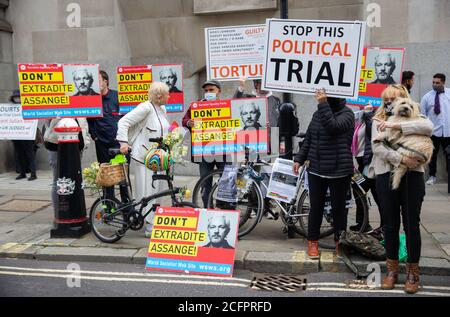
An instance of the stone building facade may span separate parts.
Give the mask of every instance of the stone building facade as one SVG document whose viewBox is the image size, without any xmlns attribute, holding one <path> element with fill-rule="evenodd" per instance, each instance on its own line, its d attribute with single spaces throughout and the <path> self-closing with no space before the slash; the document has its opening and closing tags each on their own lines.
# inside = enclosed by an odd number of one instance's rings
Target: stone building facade
<svg viewBox="0 0 450 317">
<path fill-rule="evenodd" d="M 116 66 L 162 63 L 184 63 L 185 98 L 186 104 L 201 97 L 200 87 L 205 78 L 204 27 L 265 23 L 265 18 L 280 17 L 280 5 L 278 0 L 223 0 L 219 1 L 203 0 L 31 0 L 0 0 L 0 102 L 6 102 L 11 92 L 17 85 L 16 63 L 99 63 L 110 75 L 112 88 L 117 88 L 117 81 L 114 75 Z M 450 76 L 450 0 L 289 0 L 289 18 L 298 19 L 359 20 L 371 19 L 379 13 L 379 25 L 367 28 L 366 45 L 385 47 L 406 47 L 405 68 L 416 73 L 412 96 L 417 101 L 431 88 L 432 74 L 442 72 Z M 315 109 L 315 103 L 312 97 L 294 94 L 294 101 L 298 107 L 301 131 L 305 131 Z M 11 169 L 13 165 L 10 142 L 0 140 L 0 151 L 7 154 L 0 157 L 0 171 Z M 38 155 L 38 168 L 48 168 L 45 150 L 39 150 Z M 225 83 L 224 97 L 231 97 L 237 83 Z M 94 160 L 95 152 L 92 146 L 83 159 L 84 164 Z M 73 15 L 80 9 L 80 26 L 73 26 L 77 22 Z M 181 119 L 181 115 L 172 115 L 173 120 Z M 196 173 L 198 169 L 190 168 L 182 171 L 190 170 Z M 441 158 L 440 171 L 444 168 Z"/>
</svg>

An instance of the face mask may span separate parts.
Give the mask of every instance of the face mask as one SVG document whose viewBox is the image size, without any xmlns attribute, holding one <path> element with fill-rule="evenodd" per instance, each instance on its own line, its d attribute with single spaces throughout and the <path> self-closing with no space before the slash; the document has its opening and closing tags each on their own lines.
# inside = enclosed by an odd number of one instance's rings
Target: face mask
<svg viewBox="0 0 450 317">
<path fill-rule="evenodd" d="M 433 90 L 438 92 L 442 91 L 441 90 L 440 86 L 434 85 L 432 85 Z"/>
<path fill-rule="evenodd" d="M 216 100 L 217 98 L 216 93 L 206 93 L 205 92 L 204 97 L 207 101 Z"/>
<path fill-rule="evenodd" d="M 387 102 L 384 104 L 385 108 L 385 113 L 387 116 L 391 116 L 393 114 L 392 111 L 393 109 L 392 102 L 388 101 L 390 102 Z"/>
</svg>

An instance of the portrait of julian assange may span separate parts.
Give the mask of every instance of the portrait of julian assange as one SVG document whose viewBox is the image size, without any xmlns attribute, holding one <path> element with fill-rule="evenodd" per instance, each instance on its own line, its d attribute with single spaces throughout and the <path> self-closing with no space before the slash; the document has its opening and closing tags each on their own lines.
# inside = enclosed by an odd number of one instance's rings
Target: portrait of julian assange
<svg viewBox="0 0 450 317">
<path fill-rule="evenodd" d="M 366 69 L 373 69 L 374 73 L 374 79 L 369 82 L 375 84 L 394 84 L 400 82 L 402 62 L 403 58 L 403 53 L 399 50 L 390 50 L 368 49 L 367 54 Z"/>
<path fill-rule="evenodd" d="M 241 126 L 239 130 L 245 131 L 256 130 L 263 130 L 267 128 L 267 124 L 266 119 L 267 118 L 266 111 L 264 104 L 265 100 L 259 100 L 245 99 L 247 100 L 241 99 L 243 100 L 233 100 L 232 107 L 232 112 L 233 118 L 240 118 Z"/>
<path fill-rule="evenodd" d="M 73 96 L 86 96 L 99 95 L 99 73 L 98 66 L 94 65 L 82 65 L 78 66 L 64 66 L 64 77 L 65 83 L 74 85 L 74 89 Z"/>
<path fill-rule="evenodd" d="M 235 228 L 234 221 L 231 221 L 231 215 L 227 215 L 223 213 L 215 211 L 213 212 L 209 212 L 207 218 L 207 223 L 203 224 L 203 228 L 206 224 L 206 229 L 208 241 L 203 247 L 211 248 L 215 248 L 234 249 L 236 237 L 236 231 L 231 229 Z"/>
<path fill-rule="evenodd" d="M 169 93 L 178 93 L 182 92 L 182 65 L 155 65 L 152 70 L 155 81 L 164 82 L 169 88 Z"/>
</svg>

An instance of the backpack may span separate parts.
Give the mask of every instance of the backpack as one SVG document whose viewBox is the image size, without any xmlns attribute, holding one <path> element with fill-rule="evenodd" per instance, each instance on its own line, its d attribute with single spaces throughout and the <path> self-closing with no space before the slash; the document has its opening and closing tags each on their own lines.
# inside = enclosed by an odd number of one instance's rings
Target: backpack
<svg viewBox="0 0 450 317">
<path fill-rule="evenodd" d="M 346 231 L 341 234 L 339 242 L 339 246 L 346 249 L 351 252 L 353 251 L 370 259 L 379 261 L 386 260 L 386 252 L 384 247 L 379 240 L 369 234 L 356 232 L 352 231 Z"/>
</svg>

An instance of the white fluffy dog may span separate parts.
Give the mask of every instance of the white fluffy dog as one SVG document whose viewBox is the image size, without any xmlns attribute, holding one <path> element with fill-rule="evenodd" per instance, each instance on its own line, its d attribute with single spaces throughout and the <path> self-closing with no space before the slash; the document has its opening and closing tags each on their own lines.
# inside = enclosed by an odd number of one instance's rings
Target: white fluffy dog
<svg viewBox="0 0 450 317">
<path fill-rule="evenodd" d="M 378 135 L 377 140 L 384 143 L 384 145 L 393 149 L 404 155 L 411 157 L 421 157 L 420 165 L 428 164 L 431 159 L 433 151 L 433 144 L 430 137 L 422 135 L 404 135 L 400 129 L 387 129 Z M 419 104 L 408 98 L 397 98 L 393 105 L 393 115 L 388 118 L 387 122 L 397 123 L 414 120 L 421 120 L 420 108 Z M 409 168 L 405 165 L 401 163 L 398 167 L 394 168 L 392 179 L 392 189 L 397 189 L 399 186 L 402 178 Z"/>
</svg>

